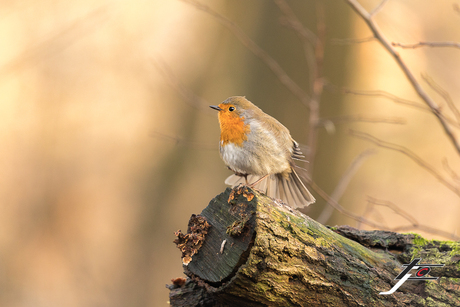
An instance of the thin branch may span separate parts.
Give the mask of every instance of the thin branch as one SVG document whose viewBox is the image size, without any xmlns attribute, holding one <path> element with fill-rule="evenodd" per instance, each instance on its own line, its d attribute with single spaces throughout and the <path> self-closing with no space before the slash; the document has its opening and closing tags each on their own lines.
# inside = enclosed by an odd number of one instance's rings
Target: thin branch
<svg viewBox="0 0 460 307">
<path fill-rule="evenodd" d="M 318 126 L 323 126 L 329 123 L 337 124 L 355 122 L 361 122 L 378 123 L 401 124 L 406 124 L 406 119 L 397 117 L 389 118 L 368 117 L 360 115 L 341 115 L 343 116 L 328 117 L 324 117 L 319 120 Z"/>
<path fill-rule="evenodd" d="M 312 96 L 309 102 L 309 117 L 308 124 L 309 124 L 308 131 L 308 137 L 307 141 L 310 149 L 306 158 L 311 162 L 308 166 L 310 172 L 313 173 L 313 171 L 316 153 L 316 149 L 318 145 L 318 131 L 317 126 L 320 119 L 320 101 L 322 93 L 324 89 L 323 70 L 324 52 L 324 48 L 326 40 L 326 30 L 324 9 L 324 5 L 322 1 L 316 1 L 317 31 L 317 39 L 314 46 L 315 64 L 311 72 L 313 77 L 312 92 Z"/>
<path fill-rule="evenodd" d="M 216 146 L 208 143 L 191 141 L 180 137 L 162 133 L 157 131 L 153 131 L 148 135 L 151 137 L 163 139 L 171 141 L 177 146 L 184 146 L 193 148 L 197 148 L 201 150 L 216 150 Z"/>
<path fill-rule="evenodd" d="M 313 181 L 311 179 L 307 179 L 308 184 L 320 197 L 327 201 L 328 204 L 334 207 L 337 211 L 346 216 L 354 220 L 367 225 L 374 228 L 381 229 L 385 229 L 384 225 L 374 222 L 361 216 L 357 215 L 346 209 L 330 196 L 323 190 Z"/>
<path fill-rule="evenodd" d="M 363 96 L 380 97 L 388 99 L 393 101 L 394 102 L 398 103 L 419 109 L 425 111 L 429 112 L 431 113 L 430 109 L 426 106 L 420 103 L 402 98 L 382 90 L 371 90 L 367 91 L 361 90 L 353 90 L 348 88 L 342 87 L 344 88 L 338 88 L 338 90 L 342 93 L 346 94 L 350 94 L 359 96 Z"/>
<path fill-rule="evenodd" d="M 368 219 L 363 216 L 359 216 L 347 210 L 343 207 L 334 199 L 330 196 L 315 183 L 311 179 L 307 178 L 309 186 L 322 198 L 330 205 L 339 212 L 344 215 L 358 222 L 358 225 L 363 224 L 367 225 L 367 226 L 379 229 L 392 231 L 396 232 L 416 230 L 420 230 L 428 233 L 437 235 L 448 238 L 454 240 L 459 240 L 460 237 L 452 233 L 447 232 L 442 230 L 436 229 L 429 226 L 414 224 L 406 226 L 402 226 L 391 228 L 379 223 L 374 222 Z"/>
<path fill-rule="evenodd" d="M 371 155 L 377 151 L 371 149 L 367 149 L 358 155 L 352 162 L 348 168 L 344 173 L 340 179 L 333 192 L 330 196 L 333 200 L 337 201 L 341 198 L 349 184 L 351 180 L 365 160 L 367 158 Z M 318 222 L 324 224 L 328 221 L 334 210 L 334 206 L 329 202 L 325 207 L 320 215 L 317 219 Z"/>
<path fill-rule="evenodd" d="M 393 102 L 413 107 L 426 112 L 432 113 L 430 108 L 420 103 L 398 97 L 398 96 L 391 94 L 385 91 L 378 90 L 372 91 L 365 91 L 353 90 L 346 88 L 338 88 L 339 91 L 345 94 L 351 94 L 361 96 L 382 97 L 393 101 Z M 460 127 L 460 123 L 453 119 L 441 114 L 445 121 L 459 129 Z M 331 84 L 327 84 L 334 89 L 336 89 L 336 86 Z"/>
<path fill-rule="evenodd" d="M 403 72 L 420 98 L 428 105 L 432 112 L 438 119 L 444 130 L 458 154 L 460 154 L 460 145 L 456 137 L 442 115 L 440 109 L 432 99 L 423 89 L 399 54 L 391 45 L 379 28 L 376 23 L 372 20 L 372 16 L 361 6 L 357 0 L 344 0 L 349 3 L 353 9 L 357 12 L 366 23 L 374 35 L 380 42 L 383 46 L 390 54 L 392 56 Z"/>
<path fill-rule="evenodd" d="M 159 57 L 157 57 L 152 60 L 153 64 L 163 77 L 167 80 L 171 87 L 175 89 L 184 99 L 190 105 L 195 108 L 200 109 L 207 109 L 209 104 L 202 98 L 198 96 L 182 83 L 179 79 L 173 72 L 169 65 L 168 65 Z"/>
<path fill-rule="evenodd" d="M 211 9 L 211 8 L 195 0 L 180 0 L 192 5 L 196 8 L 208 14 L 216 19 L 220 23 L 233 33 L 238 40 L 256 56 L 264 62 L 273 72 L 277 76 L 281 83 L 287 87 L 304 105 L 308 107 L 310 98 L 308 94 L 294 81 L 292 80 L 279 64 L 279 63 L 270 56 L 241 30 L 235 23 Z"/>
<path fill-rule="evenodd" d="M 309 43 L 309 44 L 314 45 L 317 39 L 316 35 L 310 30 L 303 25 L 297 17 L 292 9 L 285 0 L 274 0 L 275 4 L 278 6 L 281 11 L 285 16 L 286 24 L 290 26 L 294 30 L 298 33 L 301 38 Z"/>
<path fill-rule="evenodd" d="M 367 199 L 368 203 L 375 205 L 388 207 L 389 208 L 399 215 L 405 219 L 413 226 L 419 226 L 419 224 L 417 220 L 411 215 L 405 211 L 400 208 L 392 202 L 383 200 L 379 200 L 368 195 Z"/>
<path fill-rule="evenodd" d="M 456 13 L 460 15 L 460 6 L 456 3 L 453 4 L 453 9 Z"/>
<path fill-rule="evenodd" d="M 427 171 L 434 177 L 459 196 L 460 196 L 460 192 L 459 188 L 455 186 L 450 182 L 434 168 L 413 152 L 406 147 L 383 141 L 371 135 L 366 133 L 353 130 L 349 130 L 351 135 L 361 139 L 366 140 L 380 147 L 385 148 L 399 152 L 405 155 L 417 164 Z"/>
<path fill-rule="evenodd" d="M 376 219 L 387 225 L 387 224 L 385 221 L 384 217 L 379 211 L 375 210 L 374 205 L 368 202 L 367 203 L 367 204 L 362 216 L 365 217 L 371 214 L 373 212 L 376 217 Z M 357 230 L 358 229 L 361 229 L 361 224 L 359 221 L 356 225 Z M 385 229 L 389 229 L 389 227 L 385 225 Z"/>
<path fill-rule="evenodd" d="M 369 13 L 372 18 L 375 15 L 381 10 L 388 0 L 383 0 L 378 4 L 380 5 L 378 5 Z"/>
<path fill-rule="evenodd" d="M 345 38 L 343 39 L 337 38 L 333 39 L 332 38 L 330 42 L 333 43 L 331 44 L 342 45 L 357 44 L 370 42 L 372 41 L 376 41 L 376 38 L 372 36 L 370 37 L 358 39 Z"/>
<path fill-rule="evenodd" d="M 363 216 L 372 212 L 380 214 L 375 210 L 373 210 L 373 206 L 384 206 L 388 207 L 392 210 L 397 214 L 401 216 L 408 221 L 409 221 L 410 225 L 394 227 L 386 227 L 383 229 L 395 232 L 407 231 L 420 230 L 430 234 L 437 235 L 453 240 L 459 240 L 460 237 L 452 233 L 438 229 L 428 226 L 419 224 L 417 220 L 408 213 L 401 209 L 396 205 L 391 202 L 383 200 L 379 200 L 375 198 L 368 196 L 368 203 L 365 212 Z M 383 216 L 379 216 L 379 220 L 383 220 Z M 356 227 L 359 229 L 360 224 Z"/>
<path fill-rule="evenodd" d="M 102 28 L 103 23 L 110 19 L 110 11 L 111 7 L 108 5 L 103 5 L 84 15 L 66 24 L 62 24 L 53 28 L 52 32 L 47 35 L 42 41 L 30 46 L 15 58 L 0 67 L 0 77 L 3 77 L 19 69 L 30 66 L 30 64 L 45 57 L 62 51 L 86 36 Z"/>
<path fill-rule="evenodd" d="M 413 49 L 423 47 L 445 47 L 460 48 L 460 43 L 454 42 L 421 42 L 413 44 L 405 44 L 394 42 L 392 42 L 392 46 L 399 47 L 407 49 Z"/>
<path fill-rule="evenodd" d="M 285 0 L 274 0 L 282 13 L 284 14 L 287 24 L 296 32 L 303 44 L 305 55 L 309 69 L 311 98 L 308 103 L 309 110 L 308 131 L 307 139 L 309 151 L 305 153 L 309 162 L 308 169 L 311 174 L 313 171 L 317 142 L 317 130 L 319 119 L 319 102 L 323 90 L 324 84 L 322 76 L 323 61 L 324 55 L 324 47 L 326 38 L 325 31 L 324 5 L 319 1 L 315 1 L 317 21 L 316 28 L 317 35 L 313 34 L 310 30 L 304 27 L 291 8 Z"/>
<path fill-rule="evenodd" d="M 444 158 L 442 162 L 444 169 L 450 175 L 454 181 L 460 182 L 460 177 L 450 166 L 448 162 L 447 158 Z"/>
<path fill-rule="evenodd" d="M 404 226 L 396 227 L 388 229 L 389 230 L 395 232 L 409 231 L 420 230 L 425 232 L 428 233 L 441 236 L 449 239 L 457 241 L 460 240 L 460 236 L 457 236 L 456 234 L 445 231 L 428 226 L 424 225 L 415 225 L 417 226 L 407 225 L 409 226 Z"/>
<path fill-rule="evenodd" d="M 280 10 L 284 15 L 281 21 L 282 24 L 292 29 L 297 35 L 302 43 L 303 48 L 308 67 L 310 71 L 308 74 L 308 83 L 310 86 L 310 93 L 313 93 L 314 72 L 316 64 L 315 57 L 314 47 L 317 41 L 317 37 L 312 31 L 305 27 L 295 14 L 292 9 L 286 1 L 287 0 L 274 0 L 275 4 L 279 7 Z"/>
<path fill-rule="evenodd" d="M 460 123 L 460 112 L 455 105 L 449 93 L 445 90 L 439 85 L 430 77 L 427 75 L 422 75 L 422 77 L 427 84 L 434 90 L 444 99 L 454 115 L 458 123 L 459 121 Z"/>
</svg>

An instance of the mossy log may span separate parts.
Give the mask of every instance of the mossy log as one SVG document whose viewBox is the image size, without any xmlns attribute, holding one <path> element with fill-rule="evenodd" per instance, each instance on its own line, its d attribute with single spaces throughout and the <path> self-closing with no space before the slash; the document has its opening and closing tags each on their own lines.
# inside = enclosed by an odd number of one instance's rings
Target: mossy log
<svg viewBox="0 0 460 307">
<path fill-rule="evenodd" d="M 187 234 L 177 233 L 176 243 L 183 253 L 183 262 L 187 279 L 175 279 L 170 287 L 170 305 L 175 306 L 460 306 L 460 244 L 456 242 L 426 240 L 416 234 L 400 234 L 384 231 L 361 231 L 348 226 L 328 228 L 295 210 L 247 187 L 238 187 L 233 190 L 229 188 L 210 202 L 200 215 L 192 217 Z M 382 295 L 378 293 L 390 290 L 396 283 L 395 277 L 404 269 L 401 265 L 410 263 L 415 258 L 422 258 L 421 264 L 445 264 L 445 267 L 431 268 L 430 276 L 439 277 L 439 280 L 407 280 L 394 294 Z"/>
</svg>

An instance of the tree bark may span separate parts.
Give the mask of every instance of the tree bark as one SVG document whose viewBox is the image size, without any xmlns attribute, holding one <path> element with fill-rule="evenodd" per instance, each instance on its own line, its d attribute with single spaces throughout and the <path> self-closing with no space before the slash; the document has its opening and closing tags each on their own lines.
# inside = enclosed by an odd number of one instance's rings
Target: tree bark
<svg viewBox="0 0 460 307">
<path fill-rule="evenodd" d="M 186 279 L 175 279 L 170 287 L 170 306 L 460 306 L 460 244 L 456 242 L 427 240 L 416 234 L 401 234 L 384 231 L 362 231 L 346 226 L 328 228 L 305 215 L 248 187 L 237 187 L 226 191 L 213 199 L 200 215 L 192 217 L 187 234 L 176 232 L 177 238 L 175 242 L 182 251 Z M 394 279 L 404 270 L 403 264 L 408 264 L 415 258 L 422 258 L 420 264 L 446 264 L 432 269 L 428 276 L 440 278 L 436 280 L 408 280 L 392 295 L 382 295 L 378 293 L 388 291 L 398 282 Z M 414 277 L 417 270 L 410 270 Z"/>
</svg>

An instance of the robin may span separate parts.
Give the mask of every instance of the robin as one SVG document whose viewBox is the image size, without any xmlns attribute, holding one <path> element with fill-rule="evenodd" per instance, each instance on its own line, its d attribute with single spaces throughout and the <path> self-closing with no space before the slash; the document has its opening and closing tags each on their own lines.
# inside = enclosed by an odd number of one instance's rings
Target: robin
<svg viewBox="0 0 460 307">
<path fill-rule="evenodd" d="M 227 99 L 219 105 L 210 107 L 218 111 L 218 117 L 221 131 L 220 138 L 220 154 L 227 167 L 235 173 L 226 179 L 225 183 L 232 186 L 245 182 L 252 182 L 249 186 L 259 189 L 269 196 L 287 202 L 291 207 L 295 208 L 307 206 L 316 200 L 305 186 L 298 173 L 305 170 L 294 164 L 294 160 L 302 160 L 303 156 L 298 144 L 291 136 L 289 130 L 274 118 L 266 114 L 259 108 L 242 96 L 234 96 Z"/>
</svg>

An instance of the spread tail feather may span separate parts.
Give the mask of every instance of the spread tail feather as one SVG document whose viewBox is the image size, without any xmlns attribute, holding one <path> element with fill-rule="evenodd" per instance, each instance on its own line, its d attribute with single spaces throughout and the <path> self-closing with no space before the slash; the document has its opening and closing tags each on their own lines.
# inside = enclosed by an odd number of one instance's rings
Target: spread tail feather
<svg viewBox="0 0 460 307">
<path fill-rule="evenodd" d="M 277 199 L 281 199 L 293 208 L 300 208 L 305 207 L 315 202 L 315 199 L 305 186 L 294 166 L 288 178 L 286 178 L 281 175 L 272 174 L 257 184 L 254 188 L 263 192 L 268 196 Z M 235 186 L 246 183 L 244 177 L 235 175 L 231 175 L 224 181 L 228 185 Z M 252 175 L 248 175 L 247 180 L 249 184 L 255 182 L 263 176 Z"/>
</svg>

